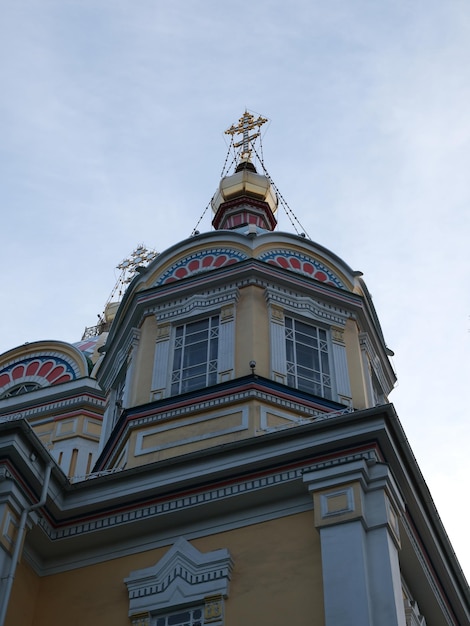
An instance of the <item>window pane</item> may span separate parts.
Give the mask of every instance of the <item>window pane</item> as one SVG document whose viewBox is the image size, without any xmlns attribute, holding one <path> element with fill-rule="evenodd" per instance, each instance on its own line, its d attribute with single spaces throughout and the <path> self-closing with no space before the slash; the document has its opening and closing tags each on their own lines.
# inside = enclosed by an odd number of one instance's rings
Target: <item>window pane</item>
<svg viewBox="0 0 470 626">
<path fill-rule="evenodd" d="M 328 336 L 327 331 L 286 316 L 285 320 L 286 334 L 287 384 L 305 391 L 328 398 L 332 397 L 329 359 L 328 350 Z"/>
<path fill-rule="evenodd" d="M 171 394 L 181 393 L 217 383 L 217 377 L 218 341 L 219 317 L 215 315 L 209 319 L 201 320 L 176 327 L 175 346 L 171 382 Z"/>
</svg>

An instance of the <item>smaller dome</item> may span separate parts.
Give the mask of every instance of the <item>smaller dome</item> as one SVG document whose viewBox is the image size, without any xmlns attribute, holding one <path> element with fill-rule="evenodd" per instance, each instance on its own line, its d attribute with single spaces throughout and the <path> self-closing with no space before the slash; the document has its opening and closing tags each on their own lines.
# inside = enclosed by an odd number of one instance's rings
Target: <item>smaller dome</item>
<svg viewBox="0 0 470 626">
<path fill-rule="evenodd" d="M 253 164 L 249 161 L 245 161 L 240 164 L 234 174 L 224 177 L 221 181 L 212 201 L 212 208 L 215 214 L 223 203 L 242 197 L 248 197 L 268 204 L 269 208 L 273 214 L 277 211 L 278 199 L 270 180 L 264 175 L 258 174 Z"/>
</svg>

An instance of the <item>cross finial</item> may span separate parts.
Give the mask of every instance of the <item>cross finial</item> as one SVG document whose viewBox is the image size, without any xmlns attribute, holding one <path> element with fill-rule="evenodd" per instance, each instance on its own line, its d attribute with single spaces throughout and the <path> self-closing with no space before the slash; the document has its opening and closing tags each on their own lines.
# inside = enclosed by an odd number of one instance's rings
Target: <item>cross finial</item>
<svg viewBox="0 0 470 626">
<path fill-rule="evenodd" d="M 240 118 L 237 126 L 233 125 L 224 132 L 230 135 L 241 134 L 243 137 L 241 141 L 234 143 L 234 147 L 237 148 L 242 147 L 241 156 L 243 160 L 249 160 L 251 156 L 251 144 L 260 134 L 259 130 L 250 136 L 249 132 L 257 127 L 260 128 L 264 123 L 268 121 L 267 119 L 260 116 L 255 120 L 253 115 L 246 110 L 241 118 Z"/>
</svg>

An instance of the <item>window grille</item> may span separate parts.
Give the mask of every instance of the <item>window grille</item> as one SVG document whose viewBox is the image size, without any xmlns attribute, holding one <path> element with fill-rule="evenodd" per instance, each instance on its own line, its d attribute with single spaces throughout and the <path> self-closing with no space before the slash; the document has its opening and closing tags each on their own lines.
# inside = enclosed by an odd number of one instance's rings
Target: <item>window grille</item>
<svg viewBox="0 0 470 626">
<path fill-rule="evenodd" d="M 332 399 L 332 383 L 329 359 L 327 330 L 309 325 L 293 318 L 285 317 L 286 354 L 287 360 L 287 385 L 325 398 Z"/>
<path fill-rule="evenodd" d="M 219 330 L 219 316 L 214 316 L 207 319 L 193 322 L 176 327 L 175 332 L 175 341 L 171 379 L 171 395 L 182 393 L 212 385 L 217 383 L 218 350 Z"/>
<path fill-rule="evenodd" d="M 203 626 L 203 610 L 200 608 L 191 608 L 185 610 L 159 617 L 158 616 L 155 622 L 155 626 Z"/>
</svg>

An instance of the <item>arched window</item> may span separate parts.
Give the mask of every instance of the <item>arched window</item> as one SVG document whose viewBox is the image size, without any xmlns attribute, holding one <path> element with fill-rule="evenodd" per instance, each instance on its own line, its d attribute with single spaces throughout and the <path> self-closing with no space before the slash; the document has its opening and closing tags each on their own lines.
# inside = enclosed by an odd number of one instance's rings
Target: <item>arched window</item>
<svg viewBox="0 0 470 626">
<path fill-rule="evenodd" d="M 41 388 L 41 384 L 30 382 L 24 382 L 26 383 L 21 383 L 7 390 L 0 398 L 1 399 L 9 398 L 18 396 Z"/>
</svg>

